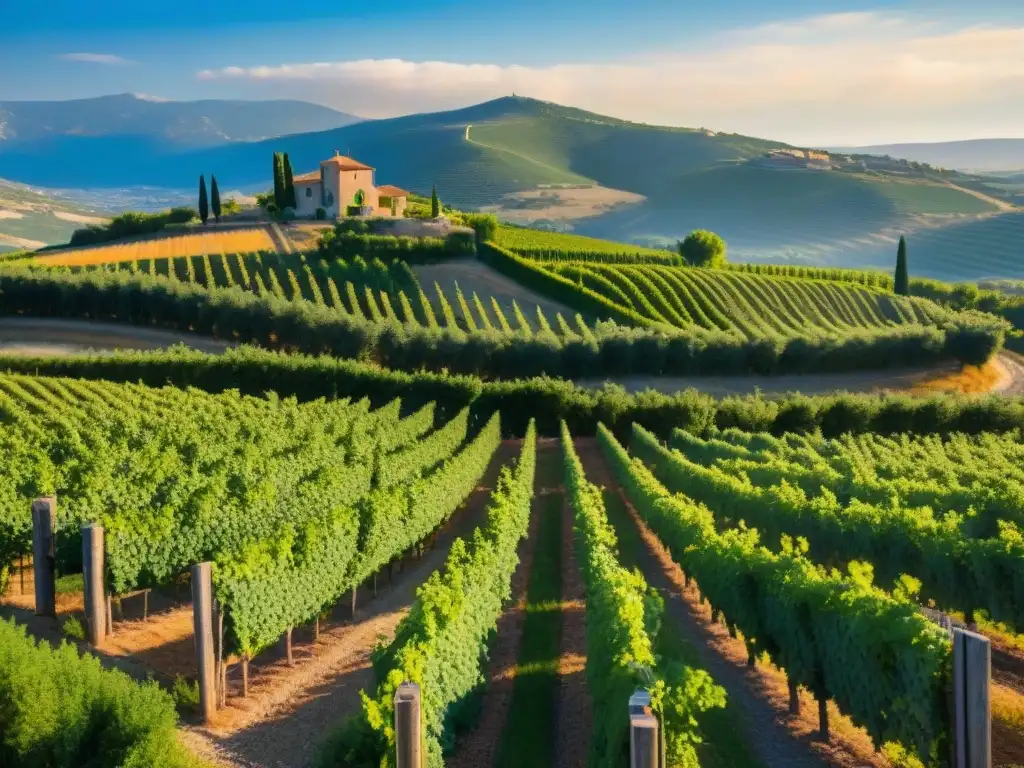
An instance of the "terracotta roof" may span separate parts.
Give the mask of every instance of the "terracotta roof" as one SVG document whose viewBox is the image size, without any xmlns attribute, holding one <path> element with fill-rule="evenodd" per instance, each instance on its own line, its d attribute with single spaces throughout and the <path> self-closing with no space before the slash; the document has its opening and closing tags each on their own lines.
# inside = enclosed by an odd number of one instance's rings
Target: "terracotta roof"
<svg viewBox="0 0 1024 768">
<path fill-rule="evenodd" d="M 321 182 L 321 173 L 319 170 L 313 171 L 299 175 L 293 177 L 293 183 L 317 182 Z"/>
<path fill-rule="evenodd" d="M 336 165 L 340 166 L 341 170 L 375 170 L 371 166 L 361 163 L 349 157 L 340 155 L 336 153 L 334 157 L 321 162 L 321 166 L 326 165 Z"/>
<path fill-rule="evenodd" d="M 378 185 L 377 190 L 379 195 L 389 197 L 408 197 L 409 193 L 406 191 L 396 186 L 384 184 L 386 185 Z"/>
</svg>

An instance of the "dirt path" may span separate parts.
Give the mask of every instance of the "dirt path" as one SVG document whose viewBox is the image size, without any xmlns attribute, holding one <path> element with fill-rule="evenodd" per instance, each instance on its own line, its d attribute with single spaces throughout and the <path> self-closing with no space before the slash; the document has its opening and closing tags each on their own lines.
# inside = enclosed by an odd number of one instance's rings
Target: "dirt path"
<svg viewBox="0 0 1024 768">
<path fill-rule="evenodd" d="M 1018 208 L 1007 201 L 988 195 L 983 192 L 963 187 L 952 182 L 946 181 L 945 185 L 951 188 L 972 196 L 996 207 L 1002 212 L 1014 211 Z"/>
<path fill-rule="evenodd" d="M 2 317 L 0 321 L 0 355 L 52 356 L 78 354 L 93 351 L 108 352 L 116 350 L 146 350 L 159 349 L 181 344 L 209 353 L 220 353 L 228 348 L 230 344 L 204 336 L 123 324 L 93 321 L 22 317 Z"/>
<path fill-rule="evenodd" d="M 744 718 L 735 724 L 737 731 L 767 768 L 803 768 L 889 766 L 888 762 L 875 753 L 866 734 L 855 728 L 830 705 L 833 734 L 831 743 L 824 744 L 817 740 L 817 706 L 808 694 L 802 693 L 802 715 L 789 715 L 786 683 L 783 673 L 761 662 L 753 669 L 746 666 L 746 649 L 741 640 L 730 637 L 725 627 L 711 621 L 710 610 L 701 605 L 695 586 L 685 587 L 682 572 L 646 526 L 631 512 L 644 544 L 637 563 L 648 583 L 663 595 L 666 611 L 665 620 L 671 622 L 676 632 L 690 641 L 698 652 L 701 664 L 726 691 L 731 702 L 737 702 Z M 589 480 L 601 487 L 619 489 L 599 450 L 596 438 L 580 438 L 574 442 Z"/>
<path fill-rule="evenodd" d="M 557 735 L 555 768 L 585 768 L 592 730 L 592 707 L 586 677 L 586 636 L 584 586 L 575 553 L 572 508 L 566 499 L 562 514 L 562 603 L 561 608 L 562 624 L 560 654 L 558 668 L 559 682 Z"/>
<path fill-rule="evenodd" d="M 621 377 L 612 379 L 582 379 L 575 382 L 578 386 L 595 390 L 608 382 L 619 384 L 632 393 L 649 389 L 671 393 L 691 388 L 716 396 L 752 394 L 756 392 L 775 394 L 798 391 L 807 394 L 822 394 L 836 391 L 865 392 L 926 390 L 928 382 L 950 376 L 959 368 L 952 363 L 930 368 L 869 371 L 847 373 L 764 376 Z M 117 350 L 156 350 L 180 344 L 217 355 L 230 347 L 229 343 L 198 335 L 116 323 L 27 317 L 2 317 L 0 321 L 0 355 L 37 356 L 60 356 L 94 352 L 107 353 Z M 415 267 L 423 284 L 431 288 L 435 279 L 454 301 L 454 283 L 457 279 L 468 298 L 475 289 L 481 296 L 493 294 L 510 318 L 513 297 L 533 323 L 535 317 L 534 306 L 540 306 L 550 321 L 558 311 L 568 318 L 573 316 L 571 310 L 532 293 L 483 265 L 475 264 L 444 264 Z M 994 363 L 1001 369 L 991 392 L 1007 395 L 1024 395 L 1024 356 L 1004 350 Z"/>
<path fill-rule="evenodd" d="M 506 441 L 498 450 L 480 486 L 420 560 L 408 564 L 390 586 L 379 584 L 378 598 L 371 599 L 371 589 L 360 590 L 356 620 L 329 621 L 314 643 L 310 627 L 297 629 L 293 634 L 294 667 L 289 667 L 281 650 L 268 649 L 250 664 L 250 696 L 241 699 L 240 669 L 234 667 L 228 674 L 229 704 L 212 727 L 191 727 L 191 738 L 206 742 L 212 752 L 244 768 L 302 768 L 311 764 L 321 740 L 360 707 L 359 691 L 375 683 L 370 662 L 373 649 L 381 638 L 389 639 L 414 600 L 417 588 L 443 563 L 456 536 L 467 536 L 482 522 L 488 499 L 501 467 L 518 454 L 519 441 Z M 340 616 L 347 616 L 349 608 L 339 605 L 335 612 Z"/>
<path fill-rule="evenodd" d="M 519 562 L 511 581 L 511 599 L 497 622 L 496 635 L 490 649 L 485 675 L 487 687 L 482 703 L 481 713 L 474 729 L 459 741 L 455 754 L 445 760 L 445 768 L 482 768 L 493 765 L 500 746 L 512 699 L 517 663 L 521 647 L 527 589 L 536 549 L 540 499 L 536 496 L 531 506 L 531 517 L 527 536 L 519 544 Z"/>
</svg>

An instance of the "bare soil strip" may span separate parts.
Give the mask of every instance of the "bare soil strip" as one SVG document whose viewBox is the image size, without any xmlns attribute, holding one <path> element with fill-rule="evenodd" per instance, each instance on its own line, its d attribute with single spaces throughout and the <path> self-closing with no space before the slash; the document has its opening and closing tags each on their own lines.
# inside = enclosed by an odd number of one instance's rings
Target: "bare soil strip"
<svg viewBox="0 0 1024 768">
<path fill-rule="evenodd" d="M 566 500 L 562 515 L 562 625 L 560 655 L 558 667 L 559 685 L 556 754 L 555 768 L 585 768 L 592 730 L 592 706 L 586 679 L 586 635 L 584 587 L 575 553 L 572 508 Z"/>
<path fill-rule="evenodd" d="M 539 520 L 539 504 L 536 497 L 531 510 L 531 517 L 527 536 L 519 544 L 519 562 L 511 582 L 511 598 L 497 623 L 497 632 L 489 652 L 489 659 L 485 674 L 487 689 L 482 701 L 481 714 L 474 729 L 458 742 L 455 754 L 445 760 L 445 768 L 483 768 L 494 764 L 511 704 L 525 616 L 526 593 L 535 553 Z"/>
<path fill-rule="evenodd" d="M 552 465 L 558 462 L 558 442 L 549 438 L 539 438 L 537 442 L 537 466 L 530 522 L 526 538 L 518 546 L 519 563 L 512 578 L 510 600 L 498 621 L 496 634 L 488 653 L 489 659 L 484 674 L 487 683 L 481 703 L 481 715 L 472 731 L 457 738 L 455 753 L 445 759 L 446 768 L 482 768 L 495 765 L 501 758 L 503 738 L 513 706 L 523 643 L 523 632 L 526 622 L 526 610 L 545 506 L 549 493 L 558 492 L 550 487 L 552 477 L 558 478 L 557 472 L 552 473 Z M 538 765 L 525 760 L 522 765 Z M 544 745 L 530 745 L 542 750 Z"/>
</svg>

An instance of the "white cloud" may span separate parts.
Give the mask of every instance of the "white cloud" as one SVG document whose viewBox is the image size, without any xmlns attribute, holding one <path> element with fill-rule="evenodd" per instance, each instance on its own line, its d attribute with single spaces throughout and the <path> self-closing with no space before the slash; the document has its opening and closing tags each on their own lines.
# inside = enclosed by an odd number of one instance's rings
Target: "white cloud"
<svg viewBox="0 0 1024 768">
<path fill-rule="evenodd" d="M 1024 27 L 970 26 L 953 27 L 930 21 L 868 12 L 825 15 L 727 32 L 686 53 L 660 52 L 621 61 L 543 66 L 506 66 L 435 61 L 361 60 L 228 68 L 198 72 L 200 80 L 246 80 L 272 90 L 288 90 L 370 118 L 461 106 L 513 92 L 645 122 L 709 127 L 810 143 L 831 144 L 1021 135 L 1024 124 Z"/>
<path fill-rule="evenodd" d="M 59 55 L 58 58 L 67 61 L 85 63 L 91 63 L 109 65 L 122 65 L 134 63 L 130 60 L 116 55 L 110 54 L 79 52 L 74 53 L 67 53 Z"/>
</svg>

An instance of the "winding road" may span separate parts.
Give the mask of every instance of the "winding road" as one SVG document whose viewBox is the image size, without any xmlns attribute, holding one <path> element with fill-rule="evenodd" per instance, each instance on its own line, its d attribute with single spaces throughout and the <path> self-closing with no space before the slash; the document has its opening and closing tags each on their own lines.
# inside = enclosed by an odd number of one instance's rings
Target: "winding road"
<svg viewBox="0 0 1024 768">
<path fill-rule="evenodd" d="M 179 345 L 214 354 L 224 352 L 232 344 L 199 335 L 121 324 L 89 321 L 14 317 L 0 319 L 0 368 L 3 356 L 14 355 L 46 357 L 90 353 L 108 354 L 118 350 L 153 350 Z M 834 391 L 867 392 L 908 390 L 929 379 L 939 377 L 955 370 L 954 363 L 930 368 L 900 369 L 847 373 L 771 376 L 623 377 L 613 381 L 634 393 L 649 388 L 670 392 L 693 388 L 717 396 L 754 393 L 775 394 L 798 391 L 808 394 L 822 394 Z M 1024 356 L 1004 350 L 997 360 L 1006 373 L 992 390 L 1003 395 L 1024 395 Z M 602 387 L 606 380 L 589 379 L 576 382 L 581 386 L 592 389 Z"/>
</svg>

